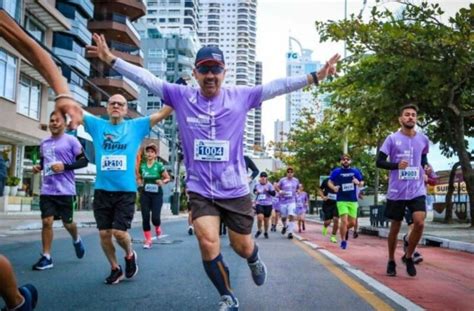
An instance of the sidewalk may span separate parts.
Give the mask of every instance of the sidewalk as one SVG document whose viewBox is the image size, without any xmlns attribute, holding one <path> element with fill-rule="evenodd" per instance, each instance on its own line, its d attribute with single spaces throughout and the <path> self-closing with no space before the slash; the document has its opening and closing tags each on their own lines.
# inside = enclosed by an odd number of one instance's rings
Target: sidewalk
<svg viewBox="0 0 474 311">
<path fill-rule="evenodd" d="M 32 211 L 30 212 L 20 212 L 0 213 L 0 237 L 22 234 L 31 230 L 40 230 L 42 226 L 41 221 L 41 215 L 40 211 Z M 74 213 L 74 219 L 79 228 L 86 228 L 90 227 L 95 228 L 96 224 L 93 213 L 90 209 L 85 211 L 78 211 Z M 163 206 L 161 216 L 162 220 L 170 219 L 180 217 L 179 215 L 172 215 L 169 203 L 164 203 Z M 140 211 L 136 211 L 134 217 L 133 222 L 134 226 L 141 223 L 142 220 Z M 54 228 L 58 228 L 62 227 L 62 221 L 54 221 Z"/>
<path fill-rule="evenodd" d="M 432 221 L 432 212 L 428 212 L 423 235 L 422 240 L 420 243 L 424 245 L 435 246 L 474 253 L 474 229 L 469 227 L 469 224 L 445 224 Z M 389 227 L 374 227 L 370 225 L 370 217 L 358 217 L 360 234 L 367 234 L 387 238 L 389 231 Z M 324 223 L 320 220 L 319 215 L 306 215 L 307 220 L 321 224 Z M 398 238 L 401 240 L 403 236 L 407 231 L 407 226 L 404 221 Z"/>
</svg>

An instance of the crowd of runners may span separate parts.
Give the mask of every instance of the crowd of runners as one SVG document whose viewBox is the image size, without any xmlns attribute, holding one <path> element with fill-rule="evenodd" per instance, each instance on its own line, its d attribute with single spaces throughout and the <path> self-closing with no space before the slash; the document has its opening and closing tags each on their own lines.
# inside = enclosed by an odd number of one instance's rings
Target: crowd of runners
<svg viewBox="0 0 474 311">
<path fill-rule="evenodd" d="M 83 258 L 86 250 L 72 218 L 75 191 L 74 182 L 74 169 L 88 165 L 78 140 L 65 134 L 66 114 L 71 118 L 71 126 L 82 124 L 93 140 L 97 172 L 93 208 L 102 249 L 110 267 L 109 275 L 104 278 L 105 284 L 116 284 L 125 278 L 133 278 L 138 272 L 138 256 L 132 245 L 129 232 L 135 211 L 137 187 L 140 187 L 145 248 L 151 248 L 151 222 L 155 227 L 155 235 L 160 235 L 160 213 L 162 202 L 162 185 L 169 181 L 169 176 L 156 159 L 157 152 L 156 145 L 145 146 L 145 161 L 136 167 L 136 156 L 142 142 L 153 126 L 174 112 L 179 126 L 186 171 L 186 187 L 189 198 L 190 220 L 189 234 L 194 234 L 198 241 L 204 271 L 220 295 L 219 310 L 238 310 L 239 302 L 230 284 L 229 269 L 221 252 L 220 232 L 221 224 L 225 226 L 232 249 L 247 262 L 254 283 L 259 287 L 265 283 L 268 272 L 252 234 L 255 213 L 258 217 L 255 238 L 269 238 L 269 232 L 280 230 L 277 226 L 281 221 L 281 234 L 292 240 L 296 231 L 306 231 L 305 217 L 309 203 L 308 195 L 290 167 L 286 171 L 286 176 L 272 184 L 265 172 L 261 172 L 258 181 L 250 188 L 243 151 L 243 135 L 247 112 L 262 105 L 263 101 L 318 83 L 335 72 L 340 57 L 337 53 L 317 72 L 279 79 L 259 86 L 222 86 L 226 72 L 225 59 L 222 51 L 215 47 L 203 47 L 197 52 L 193 74 L 198 87 L 172 84 L 158 78 L 146 69 L 130 64 L 114 55 L 109 49 L 103 35 L 93 34 L 94 45 L 87 46 L 88 56 L 98 58 L 118 72 L 163 99 L 165 107 L 152 115 L 134 119 L 125 119 L 128 107 L 127 100 L 120 94 L 112 95 L 106 102 L 108 119 L 102 119 L 85 113 L 70 93 L 68 85 L 50 56 L 40 46 L 21 31 L 16 24 L 3 19 L 0 35 L 26 56 L 46 80 L 55 92 L 56 111 L 50 115 L 49 126 L 52 135 L 41 143 L 41 160 L 34 170 L 43 175 L 40 200 L 43 249 L 40 260 L 32 267 L 36 270 L 45 270 L 54 267 L 51 252 L 52 237 L 52 220 L 60 218 L 71 235 L 73 248 L 78 258 Z M 425 177 L 433 173 L 427 161 L 428 138 L 414 129 L 418 111 L 414 104 L 402 107 L 399 118 L 401 129 L 387 138 L 377 156 L 377 166 L 391 171 L 386 212 L 391 221 L 387 275 L 396 276 L 394 253 L 401 222 L 406 214 L 410 216 L 413 227 L 406 241 L 406 251 L 402 259 L 410 276 L 416 276 L 414 262 L 415 248 L 422 234 L 425 214 Z M 335 168 L 321 185 L 319 193 L 323 200 L 324 224 L 322 234 L 327 235 L 331 221 L 333 225 L 330 241 L 337 244 L 337 229 L 340 234 L 340 248 L 348 249 L 349 229 L 357 225 L 358 193 L 364 182 L 362 173 L 351 165 L 351 157 L 346 153 L 340 157 L 340 167 Z M 8 310 L 32 310 L 36 304 L 37 292 L 31 285 L 18 288 L 7 258 L 0 257 L 0 293 L 6 302 Z M 115 244 L 123 250 L 125 268 L 118 262 Z"/>
</svg>

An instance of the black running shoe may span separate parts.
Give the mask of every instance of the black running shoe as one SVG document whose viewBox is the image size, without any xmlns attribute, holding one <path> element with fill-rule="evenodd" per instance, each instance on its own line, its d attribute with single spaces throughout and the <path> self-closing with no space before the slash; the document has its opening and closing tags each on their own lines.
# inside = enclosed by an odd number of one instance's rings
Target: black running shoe
<svg viewBox="0 0 474 311">
<path fill-rule="evenodd" d="M 265 239 L 268 239 L 269 237 L 268 233 L 266 231 L 264 234 Z"/>
<path fill-rule="evenodd" d="M 391 260 L 389 260 L 387 266 L 387 270 L 386 272 L 388 276 L 396 276 L 396 265 L 395 261 Z"/>
<path fill-rule="evenodd" d="M 125 270 L 125 274 L 127 278 L 131 278 L 135 276 L 137 274 L 138 270 L 137 259 L 137 255 L 135 251 L 133 251 L 133 254 L 131 258 L 129 259 L 128 260 L 126 256 L 125 259 L 126 266 Z"/>
<path fill-rule="evenodd" d="M 421 253 L 417 252 L 414 252 L 413 256 L 413 260 L 415 264 L 418 264 L 422 262 L 423 261 L 423 257 L 422 257 Z"/>
<path fill-rule="evenodd" d="M 413 277 L 416 276 L 416 270 L 415 265 L 413 259 L 414 258 L 406 258 L 406 254 L 404 254 L 401 259 L 402 259 L 402 261 L 406 266 L 406 268 L 408 275 Z"/>
<path fill-rule="evenodd" d="M 359 235 L 358 232 L 354 231 L 353 233 L 353 237 L 354 239 L 358 238 Z"/>
<path fill-rule="evenodd" d="M 293 235 L 290 231 L 290 233 L 288 233 L 288 239 L 293 239 Z"/>
<path fill-rule="evenodd" d="M 118 268 L 111 270 L 111 272 L 109 276 L 105 279 L 105 283 L 110 285 L 119 283 L 120 281 L 124 279 L 124 275 L 121 266 L 118 267 Z"/>
<path fill-rule="evenodd" d="M 259 230 L 255 233 L 254 237 L 257 238 L 263 233 Z"/>
<path fill-rule="evenodd" d="M 287 226 L 283 226 L 282 230 L 281 231 L 282 236 L 283 235 L 286 234 L 287 228 Z"/>
</svg>

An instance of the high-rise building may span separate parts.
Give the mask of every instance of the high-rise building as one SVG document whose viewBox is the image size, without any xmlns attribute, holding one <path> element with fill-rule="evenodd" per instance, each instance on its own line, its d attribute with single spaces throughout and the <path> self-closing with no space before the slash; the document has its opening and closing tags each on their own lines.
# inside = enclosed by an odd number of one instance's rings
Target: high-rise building
<svg viewBox="0 0 474 311">
<path fill-rule="evenodd" d="M 132 23 L 146 14 L 146 8 L 145 3 L 141 0 L 93 0 L 94 8 L 94 15 L 92 20 L 88 22 L 88 27 L 91 32 L 96 32 L 104 35 L 111 51 L 117 56 L 127 61 L 139 66 L 144 66 L 143 54 L 140 48 L 140 36 Z M 122 94 L 129 102 L 129 116 L 133 117 L 137 113 L 134 114 L 133 108 L 139 109 L 133 101 L 137 100 L 139 93 L 139 89 L 136 84 L 122 75 L 100 60 L 93 58 L 91 61 L 91 81 L 104 90 L 110 95 L 117 94 Z M 100 92 L 93 88 L 89 88 L 93 106 L 100 106 L 107 98 Z M 102 109 L 88 109 L 95 114 L 103 114 L 106 112 Z"/>
<path fill-rule="evenodd" d="M 262 109 L 261 107 L 259 108 L 255 108 L 254 112 L 255 116 L 255 151 L 261 153 L 264 151 L 264 145 L 262 133 Z M 263 72 L 262 62 L 258 61 L 256 63 L 256 67 L 255 84 L 257 85 L 261 85 L 262 83 L 262 70 Z"/>
<path fill-rule="evenodd" d="M 149 27 L 154 27 L 159 28 L 162 34 L 185 35 L 192 33 L 196 34 L 198 30 L 199 20 L 199 0 L 182 0 L 154 1 L 149 0 L 147 3 L 147 15 L 142 20 Z"/>
<path fill-rule="evenodd" d="M 199 36 L 201 43 L 205 46 L 217 46 L 224 52 L 227 71 L 225 84 L 236 85 L 246 85 L 251 86 L 255 85 L 256 55 L 256 28 L 257 0 L 201 0 Z M 254 153 L 255 137 L 255 112 L 253 110 L 248 113 L 247 118 L 244 137 L 245 153 L 250 155 Z"/>
<path fill-rule="evenodd" d="M 286 60 L 287 76 L 296 76 L 317 71 L 321 68 L 321 62 L 312 60 L 312 50 L 302 48 L 301 44 L 295 38 L 289 37 L 289 51 Z M 300 113 L 305 109 L 307 109 L 315 114 L 315 118 L 320 112 L 320 108 L 317 99 L 315 99 L 312 93 L 304 90 L 300 90 L 293 92 L 286 95 L 286 119 L 289 123 L 290 127 L 295 127 L 300 117 Z M 292 42 L 296 43 L 299 49 L 293 49 Z"/>
</svg>

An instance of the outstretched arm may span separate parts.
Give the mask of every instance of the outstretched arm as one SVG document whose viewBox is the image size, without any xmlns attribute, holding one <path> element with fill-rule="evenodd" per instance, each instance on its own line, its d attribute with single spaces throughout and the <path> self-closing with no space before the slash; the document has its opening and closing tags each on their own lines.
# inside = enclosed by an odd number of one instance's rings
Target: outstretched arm
<svg viewBox="0 0 474 311">
<path fill-rule="evenodd" d="M 70 115 L 74 122 L 82 121 L 82 111 L 80 107 L 75 101 L 71 94 L 66 80 L 61 73 L 51 57 L 41 46 L 26 33 L 22 29 L 2 8 L 0 11 L 0 35 L 11 45 L 22 54 L 45 79 L 54 91 L 57 97 L 56 104 L 56 108 Z M 80 115 L 80 120 L 77 119 Z"/>
<path fill-rule="evenodd" d="M 161 79 L 157 78 L 153 73 L 141 67 L 134 65 L 116 57 L 110 50 L 105 39 L 104 35 L 100 35 L 94 32 L 93 39 L 96 45 L 90 45 L 86 47 L 88 56 L 96 57 L 111 66 L 121 74 L 128 78 L 163 99 L 163 86 L 165 82 Z"/>
<path fill-rule="evenodd" d="M 334 75 L 336 72 L 336 66 L 341 56 L 339 54 L 335 54 L 327 61 L 325 65 L 316 73 L 310 73 L 306 75 L 278 79 L 262 85 L 262 101 L 268 100 L 277 96 L 289 93 L 300 89 L 308 85 L 317 84 L 328 76 Z"/>
<path fill-rule="evenodd" d="M 151 115 L 150 116 L 150 127 L 152 127 L 170 115 L 173 111 L 173 110 L 170 106 L 166 105 L 164 105 L 163 108 L 156 112 Z"/>
</svg>

